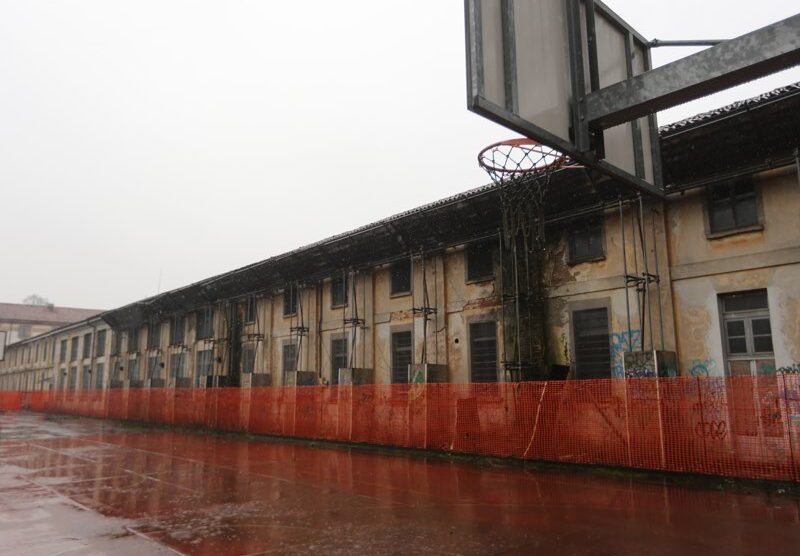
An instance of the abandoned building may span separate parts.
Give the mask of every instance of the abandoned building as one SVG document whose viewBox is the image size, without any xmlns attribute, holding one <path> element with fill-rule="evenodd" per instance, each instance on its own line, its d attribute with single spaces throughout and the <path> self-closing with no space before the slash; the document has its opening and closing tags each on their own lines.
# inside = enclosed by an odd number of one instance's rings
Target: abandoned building
<svg viewBox="0 0 800 556">
<path fill-rule="evenodd" d="M 263 386 L 353 383 L 476 382 L 659 375 L 771 375 L 800 361 L 800 83 L 662 127 L 659 132 L 667 199 L 646 199 L 582 169 L 557 172 L 548 190 L 543 248 L 518 247 L 499 233 L 503 216 L 496 186 L 484 186 L 266 260 L 168 292 L 9 345 L 0 367 L 0 388 L 34 390 L 56 388 Z"/>
</svg>

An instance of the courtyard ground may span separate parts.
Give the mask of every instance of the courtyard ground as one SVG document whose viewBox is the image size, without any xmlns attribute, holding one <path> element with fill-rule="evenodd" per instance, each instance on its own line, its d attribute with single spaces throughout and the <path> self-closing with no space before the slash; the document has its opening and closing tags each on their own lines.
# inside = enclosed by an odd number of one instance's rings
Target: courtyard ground
<svg viewBox="0 0 800 556">
<path fill-rule="evenodd" d="M 176 553 L 197 555 L 320 554 L 569 554 L 581 555 L 796 554 L 800 545 L 800 500 L 795 489 L 776 484 L 741 486 L 724 481 L 595 472 L 571 468 L 534 468 L 429 456 L 237 436 L 132 427 L 108 421 L 25 413 L 0 414 L 0 555 L 111 554 L 115 556 Z"/>
</svg>

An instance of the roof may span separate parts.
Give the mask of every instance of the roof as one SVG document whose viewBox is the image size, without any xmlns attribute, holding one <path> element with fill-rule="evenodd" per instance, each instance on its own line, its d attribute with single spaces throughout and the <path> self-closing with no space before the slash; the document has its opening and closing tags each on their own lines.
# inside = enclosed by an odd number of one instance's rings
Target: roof
<svg viewBox="0 0 800 556">
<path fill-rule="evenodd" d="M 372 266 L 408 256 L 410 252 L 430 251 L 484 237 L 496 236 L 500 222 L 499 191 L 490 184 L 430 203 L 265 260 L 103 313 L 102 318 L 113 326 L 126 326 L 223 300 L 278 289 L 295 280 L 312 282 L 341 269 Z M 667 192 L 702 183 L 706 180 L 718 179 L 727 172 L 755 171 L 784 163 L 800 145 L 800 83 L 796 83 L 662 127 L 659 131 Z M 548 214 L 558 216 L 597 208 L 634 193 L 612 180 L 601 181 L 589 171 L 554 174 L 548 197 Z"/>
<path fill-rule="evenodd" d="M 89 309 L 65 307 L 59 307 L 51 305 L 35 305 L 4 303 L 0 303 L 0 321 L 5 322 L 21 322 L 34 324 L 37 323 L 58 325 L 62 325 L 85 320 L 102 312 L 96 309 Z"/>
<path fill-rule="evenodd" d="M 691 116 L 679 121 L 659 127 L 659 135 L 663 137 L 684 129 L 696 127 L 701 124 L 744 112 L 752 108 L 762 106 L 767 103 L 783 99 L 788 96 L 800 94 L 800 81 L 764 93 L 756 96 L 735 102 L 725 106 Z"/>
</svg>

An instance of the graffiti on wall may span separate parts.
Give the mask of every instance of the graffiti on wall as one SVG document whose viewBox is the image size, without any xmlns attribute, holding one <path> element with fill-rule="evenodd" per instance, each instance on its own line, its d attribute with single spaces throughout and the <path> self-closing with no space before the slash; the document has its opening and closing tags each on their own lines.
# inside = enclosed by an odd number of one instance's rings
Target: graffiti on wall
<svg viewBox="0 0 800 556">
<path fill-rule="evenodd" d="M 714 380 L 712 381 L 703 381 L 702 385 L 699 385 L 698 400 L 692 407 L 693 411 L 698 417 L 698 421 L 695 427 L 695 434 L 699 437 L 722 440 L 728 435 L 728 422 L 727 399 L 724 380 Z M 705 371 L 709 371 L 707 364 Z M 697 376 L 708 376 L 706 375 L 693 375 Z"/>
<path fill-rule="evenodd" d="M 624 354 L 629 351 L 637 351 L 642 349 L 641 344 L 641 330 L 637 330 L 614 332 L 610 335 L 611 343 L 612 376 L 616 378 L 620 378 L 624 377 Z"/>
<path fill-rule="evenodd" d="M 800 363 L 796 363 L 789 365 L 785 366 L 777 367 L 772 363 L 761 363 L 758 367 L 758 374 L 772 374 L 776 373 L 791 374 L 800 374 Z"/>
<path fill-rule="evenodd" d="M 713 359 L 703 359 L 705 360 L 696 359 L 691 361 L 688 367 L 688 372 L 690 376 L 697 377 L 705 377 L 712 376 L 717 374 L 716 361 Z"/>
</svg>

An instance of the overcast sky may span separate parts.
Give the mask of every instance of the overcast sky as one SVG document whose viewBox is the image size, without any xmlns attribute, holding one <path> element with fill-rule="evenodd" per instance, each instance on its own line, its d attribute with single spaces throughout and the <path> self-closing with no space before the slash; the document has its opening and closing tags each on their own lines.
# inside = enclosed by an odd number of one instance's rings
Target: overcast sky
<svg viewBox="0 0 800 556">
<path fill-rule="evenodd" d="M 462 0 L 341 1 L 0 0 L 0 285 L 0 301 L 17 302 L 35 292 L 60 305 L 111 308 L 153 294 L 170 289 L 253 262 L 487 182 L 474 157 L 483 145 L 515 135 L 466 110 L 463 5 Z M 608 0 L 608 4 L 648 38 L 730 38 L 794 14 L 797 0 L 761 0 L 757 2 Z M 799 80 L 796 68 L 659 115 L 662 124 Z M 655 49 L 655 65 L 692 53 L 692 49 Z"/>
</svg>

